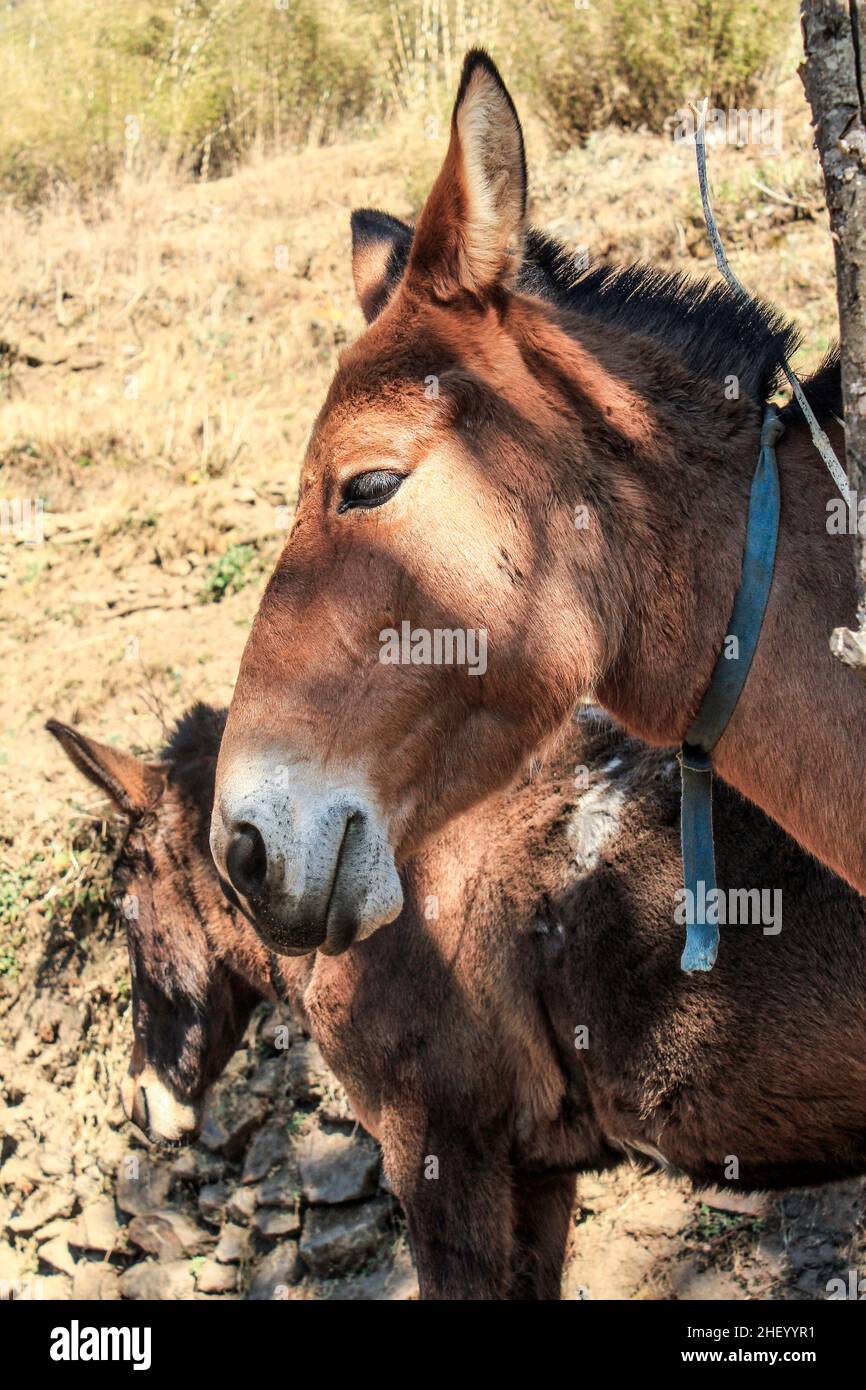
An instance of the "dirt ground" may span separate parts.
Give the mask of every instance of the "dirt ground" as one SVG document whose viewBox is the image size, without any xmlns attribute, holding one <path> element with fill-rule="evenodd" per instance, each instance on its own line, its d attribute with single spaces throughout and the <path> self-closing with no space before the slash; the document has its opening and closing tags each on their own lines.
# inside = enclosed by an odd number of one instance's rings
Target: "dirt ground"
<svg viewBox="0 0 866 1390">
<path fill-rule="evenodd" d="M 116 1090 L 130 1048 L 129 983 L 122 926 L 109 900 L 108 873 L 119 830 L 41 727 L 55 715 L 108 742 L 156 752 L 175 718 L 196 698 L 226 704 L 257 598 L 288 525 L 304 443 L 341 346 L 361 330 L 349 272 L 348 212 L 371 204 L 411 217 L 436 171 L 443 141 L 410 116 L 372 139 L 260 162 L 221 182 L 181 185 L 164 176 L 132 181 L 87 208 L 60 194 L 38 219 L 0 209 L 0 499 L 42 505 L 35 535 L 0 527 L 0 1069 L 5 1099 L 0 1176 L 0 1276 L 51 1297 L 406 1298 L 415 1285 L 400 1218 L 380 1184 L 376 1157 L 355 1130 L 337 1086 L 303 1038 L 281 1053 L 268 1041 L 273 1019 L 261 1012 L 216 1092 L 203 1140 L 187 1153 L 146 1154 L 125 1130 Z M 737 1205 L 662 1174 L 626 1167 L 614 1176 L 581 1181 L 564 1291 L 569 1298 L 825 1298 L 827 1280 L 855 1268 L 864 1241 L 860 1184 Z M 531 119 L 527 125 L 535 221 L 591 255 L 705 272 L 711 269 L 690 148 L 646 133 L 601 132 L 584 147 L 556 154 Z M 806 113 L 794 78 L 775 96 L 784 109 L 782 153 L 756 146 L 711 150 L 711 171 L 721 231 L 739 277 L 794 317 L 803 335 L 802 368 L 821 356 L 834 331 L 833 262 Z M 144 1164 L 146 1180 L 130 1198 L 128 1165 Z"/>
</svg>

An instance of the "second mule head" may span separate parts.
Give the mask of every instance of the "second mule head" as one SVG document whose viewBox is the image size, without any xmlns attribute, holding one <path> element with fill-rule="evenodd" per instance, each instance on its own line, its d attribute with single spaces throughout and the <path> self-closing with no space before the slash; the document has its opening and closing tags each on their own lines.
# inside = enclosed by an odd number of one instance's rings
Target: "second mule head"
<svg viewBox="0 0 866 1390">
<path fill-rule="evenodd" d="M 230 911 L 208 871 L 208 815 L 213 792 L 214 756 L 223 720 L 217 712 L 199 706 L 182 720 L 174 739 L 182 758 L 153 762 L 97 742 L 72 727 L 53 720 L 46 725 L 79 771 L 106 794 L 129 822 L 111 888 L 124 918 L 132 981 L 133 1048 L 128 1073 L 120 1083 L 121 1098 L 126 1117 L 152 1141 L 177 1143 L 190 1142 L 199 1132 L 206 1094 L 237 1048 L 259 995 L 214 948 L 213 934 Z M 190 758 L 188 744 L 203 734 L 198 726 L 205 719 L 213 726 L 211 758 Z"/>
</svg>

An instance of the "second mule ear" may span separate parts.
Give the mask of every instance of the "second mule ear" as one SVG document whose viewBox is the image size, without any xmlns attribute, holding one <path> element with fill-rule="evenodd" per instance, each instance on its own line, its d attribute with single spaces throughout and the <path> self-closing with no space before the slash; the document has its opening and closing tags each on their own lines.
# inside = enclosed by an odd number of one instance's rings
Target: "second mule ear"
<svg viewBox="0 0 866 1390">
<path fill-rule="evenodd" d="M 410 255 L 407 278 L 446 300 L 462 289 L 480 297 L 497 287 L 514 282 L 522 259 L 526 209 L 527 178 L 522 131 L 515 107 L 495 65 L 485 52 L 476 49 L 467 55 L 451 120 L 451 138 L 445 162 L 419 218 Z"/>
<path fill-rule="evenodd" d="M 357 295 L 367 323 L 372 322 L 383 309 L 399 283 L 404 271 L 413 235 L 411 227 L 386 213 L 371 209 L 358 209 L 351 214 L 352 248 L 352 271 Z"/>
<path fill-rule="evenodd" d="M 101 744 L 72 727 L 55 720 L 49 720 L 45 727 L 58 741 L 77 769 L 89 780 L 105 792 L 121 811 L 132 817 L 155 807 L 165 788 L 165 773 L 160 765 L 146 762 L 130 753 Z"/>
</svg>

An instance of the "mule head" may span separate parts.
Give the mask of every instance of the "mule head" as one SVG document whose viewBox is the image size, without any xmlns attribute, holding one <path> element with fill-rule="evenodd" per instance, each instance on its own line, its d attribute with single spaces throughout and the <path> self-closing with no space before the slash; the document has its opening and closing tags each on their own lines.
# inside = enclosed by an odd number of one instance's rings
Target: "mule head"
<svg viewBox="0 0 866 1390">
<path fill-rule="evenodd" d="M 129 821 L 111 890 L 124 918 L 132 982 L 133 1047 L 128 1073 L 120 1085 L 125 1116 L 153 1141 L 189 1142 L 198 1134 L 207 1090 L 217 1078 L 240 1042 L 252 1009 L 262 995 L 228 965 L 216 943 L 222 926 L 226 940 L 237 927 L 219 888 L 207 845 L 218 733 L 209 756 L 185 760 L 183 767 L 169 762 L 149 762 L 91 739 L 71 727 L 52 720 L 46 725 L 80 772 L 105 793 Z"/>
<path fill-rule="evenodd" d="M 575 431 L 561 387 L 576 349 L 556 323 L 554 309 L 515 290 L 524 251 L 527 178 L 521 128 L 510 96 L 489 57 L 476 51 L 466 61 L 453 113 L 446 159 L 414 230 L 382 213 L 363 211 L 353 216 L 353 271 L 368 331 L 344 354 L 311 438 L 302 474 L 296 518 L 248 639 L 220 753 L 211 841 L 215 861 L 267 943 L 282 952 L 338 952 L 398 916 L 403 899 L 396 864 L 448 819 L 514 777 L 533 751 L 566 720 L 605 656 L 612 626 L 604 621 L 604 562 L 596 532 L 576 534 L 569 492 Z M 561 353 L 541 381 L 539 364 L 547 351 Z"/>
</svg>

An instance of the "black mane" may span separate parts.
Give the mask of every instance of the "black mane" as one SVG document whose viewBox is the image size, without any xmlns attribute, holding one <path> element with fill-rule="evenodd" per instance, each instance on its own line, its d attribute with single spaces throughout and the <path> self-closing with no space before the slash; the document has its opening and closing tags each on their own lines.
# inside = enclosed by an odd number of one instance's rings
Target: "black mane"
<svg viewBox="0 0 866 1390">
<path fill-rule="evenodd" d="M 162 755 L 164 761 L 173 765 L 176 770 L 197 759 L 217 757 L 228 713 L 226 709 L 218 709 L 202 702 L 198 702 L 181 716 L 171 734 Z"/>
<path fill-rule="evenodd" d="M 762 407 L 777 389 L 782 359 L 791 357 L 800 343 L 796 328 L 767 304 L 737 293 L 724 282 L 661 271 L 641 263 L 618 267 L 605 263 L 581 270 L 566 245 L 535 229 L 527 231 L 517 288 L 548 303 L 649 338 L 679 358 L 693 375 L 724 384 L 727 377 L 736 376 L 741 393 Z M 406 271 L 414 233 L 412 226 L 376 209 L 361 209 L 352 213 L 353 244 L 356 250 L 378 240 L 390 248 L 381 299 L 386 300 Z M 839 352 L 833 351 L 803 388 L 819 419 L 842 412 Z M 794 404 L 784 410 L 787 423 L 802 423 L 802 414 Z"/>
<path fill-rule="evenodd" d="M 680 273 L 667 273 L 639 263 L 619 268 L 604 264 L 577 271 L 574 258 L 559 242 L 534 229 L 527 233 L 526 252 L 518 288 L 557 306 L 657 340 L 678 356 L 695 375 L 720 380 L 735 374 L 742 392 L 759 404 L 766 402 L 776 388 L 782 356 L 791 357 L 799 342 L 795 328 L 768 305 L 739 296 L 723 282 L 712 282 L 706 277 L 694 279 Z"/>
<path fill-rule="evenodd" d="M 819 422 L 827 421 L 832 415 L 841 419 L 844 407 L 842 399 L 840 354 L 838 344 L 830 350 L 815 373 L 801 384 L 808 402 Z M 788 425 L 805 424 L 805 417 L 796 399 L 792 398 L 781 412 L 782 419 Z"/>
</svg>

